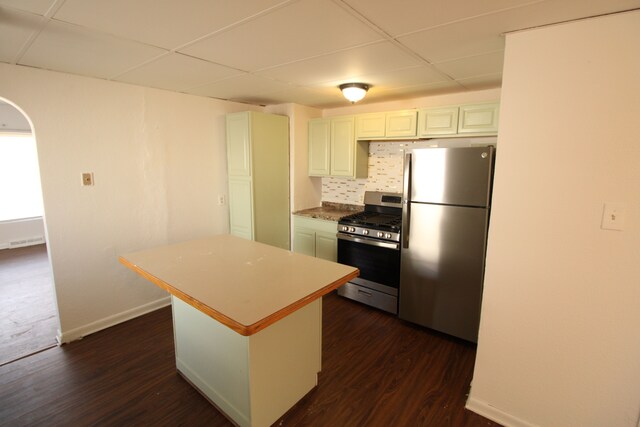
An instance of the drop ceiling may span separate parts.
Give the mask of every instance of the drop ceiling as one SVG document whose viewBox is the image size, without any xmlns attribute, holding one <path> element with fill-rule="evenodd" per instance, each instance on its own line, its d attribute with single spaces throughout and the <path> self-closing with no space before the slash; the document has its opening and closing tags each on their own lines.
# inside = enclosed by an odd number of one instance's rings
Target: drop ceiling
<svg viewBox="0 0 640 427">
<path fill-rule="evenodd" d="M 321 108 L 347 105 L 336 87 L 341 83 L 358 81 L 370 84 L 371 88 L 363 103 L 499 87 L 501 83 L 505 33 L 518 30 L 640 8 L 639 0 L 247 0 L 0 0 L 0 62 L 15 64 L 210 97 L 262 105 L 290 102 Z"/>
</svg>

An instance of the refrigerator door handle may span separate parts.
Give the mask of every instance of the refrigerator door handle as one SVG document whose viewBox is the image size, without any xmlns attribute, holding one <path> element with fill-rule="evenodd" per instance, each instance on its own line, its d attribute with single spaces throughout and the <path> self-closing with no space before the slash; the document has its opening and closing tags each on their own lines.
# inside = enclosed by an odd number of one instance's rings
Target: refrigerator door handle
<svg viewBox="0 0 640 427">
<path fill-rule="evenodd" d="M 409 238 L 410 232 L 409 227 L 410 217 L 410 213 L 411 181 L 411 153 L 406 153 L 404 161 L 403 188 L 403 198 L 402 221 L 402 248 L 409 248 Z"/>
</svg>

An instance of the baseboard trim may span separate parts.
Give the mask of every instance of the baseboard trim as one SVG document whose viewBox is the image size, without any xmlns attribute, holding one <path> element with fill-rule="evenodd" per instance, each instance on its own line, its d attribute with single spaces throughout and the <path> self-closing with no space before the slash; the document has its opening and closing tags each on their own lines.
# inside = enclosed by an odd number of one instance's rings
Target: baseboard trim
<svg viewBox="0 0 640 427">
<path fill-rule="evenodd" d="M 46 243 L 44 236 L 33 236 L 31 237 L 14 239 L 8 242 L 4 242 L 0 243 L 0 250 L 5 249 L 12 249 L 25 247 L 29 246 L 38 245 Z"/>
<path fill-rule="evenodd" d="M 471 397 L 468 397 L 465 408 L 493 421 L 494 421 L 504 426 L 513 427 L 538 427 L 537 425 L 526 421 L 512 415 L 497 408 L 482 400 Z"/>
<path fill-rule="evenodd" d="M 171 298 L 168 296 L 129 310 L 119 313 L 71 330 L 62 332 L 59 330 L 56 339 L 60 345 L 80 339 L 88 335 L 140 316 L 167 306 L 171 305 Z"/>
</svg>

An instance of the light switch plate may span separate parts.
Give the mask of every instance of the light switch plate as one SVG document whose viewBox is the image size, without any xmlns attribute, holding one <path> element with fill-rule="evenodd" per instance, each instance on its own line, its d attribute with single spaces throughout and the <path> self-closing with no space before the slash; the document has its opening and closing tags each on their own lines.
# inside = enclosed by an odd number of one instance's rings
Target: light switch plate
<svg viewBox="0 0 640 427">
<path fill-rule="evenodd" d="M 623 203 L 617 203 L 605 202 L 604 204 L 601 228 L 607 230 L 616 230 L 620 231 L 624 229 L 624 225 L 626 209 L 626 205 Z"/>
</svg>

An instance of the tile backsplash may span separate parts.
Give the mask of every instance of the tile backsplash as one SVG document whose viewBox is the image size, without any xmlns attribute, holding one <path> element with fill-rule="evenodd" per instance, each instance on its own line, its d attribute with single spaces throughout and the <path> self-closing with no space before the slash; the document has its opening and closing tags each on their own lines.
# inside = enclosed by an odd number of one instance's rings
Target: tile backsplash
<svg viewBox="0 0 640 427">
<path fill-rule="evenodd" d="M 368 178 L 356 179 L 329 177 L 322 178 L 322 202 L 330 202 L 363 205 L 364 191 L 380 191 L 402 193 L 403 157 L 405 151 L 415 148 L 442 146 L 463 146 L 496 144 L 496 137 L 487 137 L 485 138 L 470 138 L 387 142 L 371 142 L 369 146 L 368 169 Z"/>
</svg>

